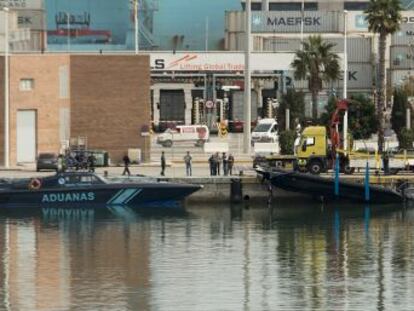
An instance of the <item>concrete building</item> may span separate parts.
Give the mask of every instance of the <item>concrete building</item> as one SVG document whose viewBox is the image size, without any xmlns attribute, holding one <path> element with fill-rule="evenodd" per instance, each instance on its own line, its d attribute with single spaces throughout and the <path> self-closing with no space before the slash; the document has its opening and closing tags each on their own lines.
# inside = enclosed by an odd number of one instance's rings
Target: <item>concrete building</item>
<svg viewBox="0 0 414 311">
<path fill-rule="evenodd" d="M 149 153 L 148 137 L 144 136 L 150 124 L 150 103 L 149 98 L 150 78 L 149 57 L 132 55 L 79 55 L 57 54 L 22 54 L 9 56 L 10 114 L 10 161 L 12 166 L 18 163 L 34 162 L 36 155 L 41 152 L 58 152 L 67 145 L 71 138 L 82 137 L 87 138 L 87 148 L 107 151 L 112 162 L 119 162 L 128 149 L 140 148 L 145 160 Z M 0 57 L 0 163 L 4 162 L 4 57 Z"/>
</svg>

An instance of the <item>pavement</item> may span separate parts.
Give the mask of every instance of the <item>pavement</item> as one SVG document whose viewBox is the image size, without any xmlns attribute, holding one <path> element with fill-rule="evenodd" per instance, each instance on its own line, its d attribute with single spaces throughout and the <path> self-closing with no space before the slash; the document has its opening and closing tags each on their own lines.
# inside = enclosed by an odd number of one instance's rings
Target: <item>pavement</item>
<svg viewBox="0 0 414 311">
<path fill-rule="evenodd" d="M 186 172 L 184 163 L 169 163 L 165 171 L 165 176 L 160 176 L 161 170 L 160 165 L 156 163 L 145 163 L 147 164 L 135 165 L 131 165 L 130 168 L 131 176 L 138 175 L 143 175 L 157 177 L 169 177 L 171 178 L 186 177 Z M 31 165 L 19 166 L 8 169 L 0 168 L 0 178 L 21 178 L 47 176 L 55 173 L 53 171 L 48 171 L 36 172 L 35 165 Z M 192 166 L 192 177 L 210 177 L 209 165 L 205 164 L 197 164 L 197 163 Z M 96 168 L 96 173 L 104 175 L 105 171 L 108 173 L 108 176 L 117 176 L 121 175 L 124 169 L 122 166 L 112 166 L 108 167 L 100 167 Z M 241 170 L 244 175 L 255 175 L 255 171 L 253 169 L 251 164 L 241 163 L 236 163 L 233 169 L 233 175 L 238 175 Z"/>
</svg>

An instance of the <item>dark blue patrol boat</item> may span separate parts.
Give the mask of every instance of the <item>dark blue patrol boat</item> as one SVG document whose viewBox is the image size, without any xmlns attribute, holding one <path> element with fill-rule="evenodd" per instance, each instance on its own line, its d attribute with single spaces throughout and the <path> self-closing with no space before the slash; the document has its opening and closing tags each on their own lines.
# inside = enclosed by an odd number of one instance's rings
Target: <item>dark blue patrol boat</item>
<svg viewBox="0 0 414 311">
<path fill-rule="evenodd" d="M 141 178 L 127 182 L 112 182 L 99 176 L 94 173 L 82 172 L 64 172 L 52 176 L 27 179 L 9 180 L 3 180 L 0 184 L 0 207 L 6 207 L 34 205 L 45 207 L 58 205 L 67 207 L 76 206 L 87 204 L 95 204 L 99 206 L 122 205 L 134 206 L 136 205 L 155 204 L 169 202 L 178 202 L 202 187 L 198 185 L 183 184 L 166 182 Z"/>
</svg>

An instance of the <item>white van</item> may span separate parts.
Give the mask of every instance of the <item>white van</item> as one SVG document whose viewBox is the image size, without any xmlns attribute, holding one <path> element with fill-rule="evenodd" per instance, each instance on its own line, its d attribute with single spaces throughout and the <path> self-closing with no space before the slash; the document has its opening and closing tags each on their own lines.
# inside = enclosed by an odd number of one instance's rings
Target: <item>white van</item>
<svg viewBox="0 0 414 311">
<path fill-rule="evenodd" d="M 207 126 L 203 125 L 183 125 L 177 126 L 173 129 L 168 129 L 163 133 L 159 135 L 156 142 L 164 147 L 172 147 L 173 143 L 182 142 L 194 142 L 195 146 L 203 146 L 205 142 L 209 140 L 209 130 Z"/>
<path fill-rule="evenodd" d="M 278 124 L 276 120 L 272 118 L 266 118 L 258 121 L 258 122 L 251 135 L 252 143 L 252 145 L 257 142 L 277 142 L 278 140 Z"/>
</svg>

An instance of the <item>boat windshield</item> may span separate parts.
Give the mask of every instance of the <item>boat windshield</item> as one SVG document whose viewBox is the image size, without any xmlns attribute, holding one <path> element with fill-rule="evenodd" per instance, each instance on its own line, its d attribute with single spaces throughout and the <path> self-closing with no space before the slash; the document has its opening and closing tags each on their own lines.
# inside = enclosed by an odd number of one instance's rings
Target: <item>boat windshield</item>
<svg viewBox="0 0 414 311">
<path fill-rule="evenodd" d="M 61 184 L 73 185 L 74 184 L 102 184 L 107 183 L 104 179 L 97 175 L 91 174 L 82 175 L 72 174 L 74 175 L 69 175 L 63 176 L 58 179 L 58 182 Z M 63 179 L 65 180 L 60 180 Z"/>
</svg>

